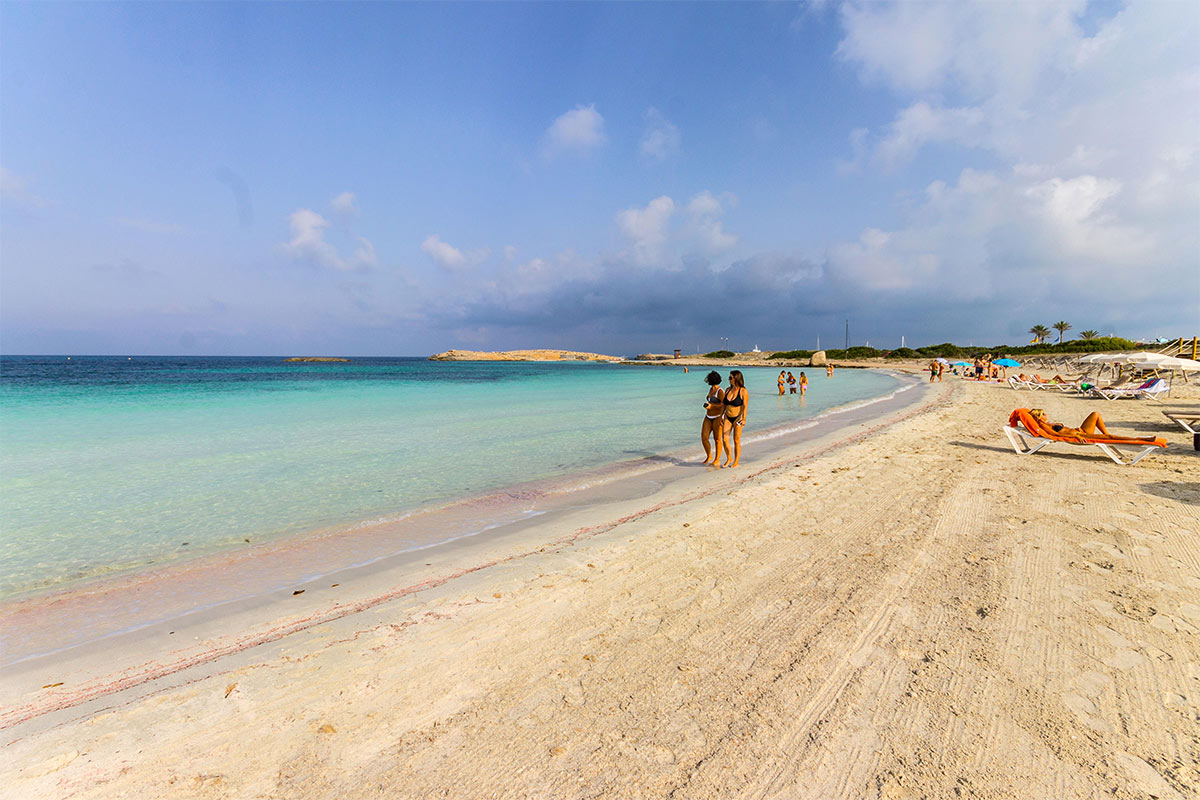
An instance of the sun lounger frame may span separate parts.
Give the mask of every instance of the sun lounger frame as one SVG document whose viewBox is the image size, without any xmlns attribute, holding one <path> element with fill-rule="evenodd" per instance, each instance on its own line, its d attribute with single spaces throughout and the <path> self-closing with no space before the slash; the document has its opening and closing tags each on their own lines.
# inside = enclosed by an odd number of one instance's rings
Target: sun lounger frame
<svg viewBox="0 0 1200 800">
<path fill-rule="evenodd" d="M 1196 425 L 1200 425 L 1200 413 L 1193 412 L 1187 413 L 1163 411 L 1164 415 L 1179 425 L 1186 431 L 1194 435 L 1200 434 L 1200 429 L 1192 426 Z"/>
<path fill-rule="evenodd" d="M 1090 390 L 1090 394 L 1110 401 L 1122 398 L 1147 399 L 1157 402 L 1161 402 L 1160 396 L 1165 394 L 1169 397 L 1171 389 L 1171 383 L 1160 378 L 1154 381 L 1161 381 L 1160 388 L 1153 391 L 1140 387 L 1129 387 L 1107 388 L 1094 387 Z"/>
<path fill-rule="evenodd" d="M 1143 446 L 1132 444 L 1115 444 L 1095 442 L 1087 442 L 1071 443 L 1063 442 L 1075 446 L 1095 446 L 1116 463 L 1123 466 L 1127 466 L 1135 464 L 1159 446 L 1154 444 Z M 1016 452 L 1020 455 L 1032 455 L 1057 440 L 1041 437 L 1036 437 L 1021 430 L 1007 425 L 1002 429 Z M 1120 448 L 1136 449 L 1136 453 L 1127 461 L 1122 459 Z M 1037 440 L 1036 445 L 1031 445 L 1031 440 Z"/>
</svg>

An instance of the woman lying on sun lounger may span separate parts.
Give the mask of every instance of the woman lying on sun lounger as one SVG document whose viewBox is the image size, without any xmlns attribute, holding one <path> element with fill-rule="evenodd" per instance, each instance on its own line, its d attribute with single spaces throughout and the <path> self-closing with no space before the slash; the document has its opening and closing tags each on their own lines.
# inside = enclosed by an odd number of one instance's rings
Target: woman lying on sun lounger
<svg viewBox="0 0 1200 800">
<path fill-rule="evenodd" d="M 1049 422 L 1045 411 L 1041 409 L 1030 409 L 1030 415 L 1044 431 L 1059 437 L 1074 437 L 1082 440 L 1095 435 L 1097 430 L 1104 436 L 1110 435 L 1099 412 L 1093 411 L 1086 417 L 1078 428 L 1072 428 L 1061 423 L 1055 423 Z"/>
</svg>

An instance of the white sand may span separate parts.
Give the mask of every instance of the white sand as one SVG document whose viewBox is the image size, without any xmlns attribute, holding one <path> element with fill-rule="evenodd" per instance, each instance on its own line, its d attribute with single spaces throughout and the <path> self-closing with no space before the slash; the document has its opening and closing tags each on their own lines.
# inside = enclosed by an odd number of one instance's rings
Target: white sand
<svg viewBox="0 0 1200 800">
<path fill-rule="evenodd" d="M 783 467 L 705 496 L 587 532 L 573 542 L 522 555 L 164 679 L 1 730 L 0 795 L 14 798 L 707 797 L 1195 798 L 1200 780 L 1200 457 L 1162 409 L 1200 409 L 1200 393 L 1187 386 L 1165 403 L 1099 401 L 948 381 L 948 401 L 865 439 Z M 1000 430 L 1016 405 L 1041 407 L 1071 425 L 1098 407 L 1114 430 L 1166 437 L 1171 446 L 1132 467 L 1118 467 L 1095 450 L 1056 445 L 1031 458 L 1015 455 Z M 3 701 L 7 712 L 71 692 L 66 685 Z"/>
</svg>

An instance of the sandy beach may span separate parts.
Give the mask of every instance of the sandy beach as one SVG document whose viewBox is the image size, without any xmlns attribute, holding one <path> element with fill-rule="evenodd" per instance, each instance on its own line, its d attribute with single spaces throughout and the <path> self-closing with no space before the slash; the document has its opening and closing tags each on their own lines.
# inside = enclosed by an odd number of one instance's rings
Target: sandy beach
<svg viewBox="0 0 1200 800">
<path fill-rule="evenodd" d="M 771 464 L 720 472 L 686 493 L 658 493 L 498 542 L 441 553 L 415 573 L 373 572 L 357 581 L 242 611 L 271 622 L 278 635 L 241 640 L 241 617 L 217 614 L 187 636 L 192 659 L 163 670 L 184 648 L 150 643 L 118 664 L 98 651 L 63 677 L 44 664 L 4 676 L 0 796 L 16 798 L 435 798 L 941 798 L 1190 798 L 1200 790 L 1200 455 L 1163 410 L 1200 410 L 1200 389 L 1181 384 L 1165 402 L 1103 401 L 948 378 L 905 412 L 781 454 Z M 1000 429 L 1017 406 L 1038 406 L 1071 425 L 1098 408 L 1114 431 L 1165 437 L 1170 446 L 1131 467 L 1117 466 L 1095 449 L 1056 445 L 1030 458 L 1014 454 Z"/>
</svg>

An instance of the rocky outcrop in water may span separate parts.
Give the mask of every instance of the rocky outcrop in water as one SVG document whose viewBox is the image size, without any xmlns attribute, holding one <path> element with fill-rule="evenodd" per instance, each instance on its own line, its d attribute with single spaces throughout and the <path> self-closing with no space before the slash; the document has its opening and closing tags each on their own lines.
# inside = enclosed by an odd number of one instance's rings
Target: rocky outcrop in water
<svg viewBox="0 0 1200 800">
<path fill-rule="evenodd" d="M 351 359 L 338 357 L 290 357 L 285 359 L 285 362 L 349 362 Z"/>
</svg>

